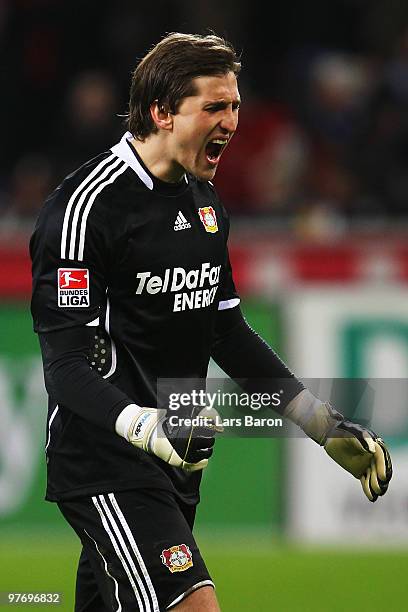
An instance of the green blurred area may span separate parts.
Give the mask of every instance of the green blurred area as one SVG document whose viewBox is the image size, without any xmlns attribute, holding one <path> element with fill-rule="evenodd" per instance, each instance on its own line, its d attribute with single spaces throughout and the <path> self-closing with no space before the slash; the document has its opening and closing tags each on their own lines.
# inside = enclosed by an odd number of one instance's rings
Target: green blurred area
<svg viewBox="0 0 408 612">
<path fill-rule="evenodd" d="M 265 611 L 294 612 L 381 612 L 400 612 L 406 609 L 406 579 L 408 567 L 408 555 L 402 551 L 351 550 L 343 551 L 328 549 L 310 550 L 287 546 L 261 534 L 250 537 L 238 533 L 230 538 L 209 536 L 199 533 L 197 539 L 217 588 L 217 593 L 223 612 L 261 612 Z M 72 612 L 76 562 L 79 554 L 79 546 L 74 537 L 63 533 L 59 535 L 2 536 L 2 549 L 0 555 L 0 591 L 33 592 L 62 592 L 63 602 L 60 606 L 34 606 L 36 610 L 55 609 L 64 612 Z M 0 606 L 3 609 L 27 610 L 27 606 L 13 606 Z"/>
<path fill-rule="evenodd" d="M 283 489 L 283 439 L 271 439 L 226 438 L 218 439 L 213 457 L 203 476 L 201 488 L 201 501 L 196 525 L 212 528 L 221 526 L 227 530 L 241 527 L 254 528 L 262 528 L 276 531 L 282 523 Z M 264 339 L 279 352 L 281 343 L 279 313 L 278 307 L 260 299 L 254 300 L 243 300 L 242 309 L 250 325 L 261 334 Z"/>
</svg>

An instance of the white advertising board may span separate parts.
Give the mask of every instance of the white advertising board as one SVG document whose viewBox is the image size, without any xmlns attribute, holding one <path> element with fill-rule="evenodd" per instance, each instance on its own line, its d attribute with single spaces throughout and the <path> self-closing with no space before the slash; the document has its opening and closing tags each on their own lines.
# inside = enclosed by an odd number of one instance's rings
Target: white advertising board
<svg viewBox="0 0 408 612">
<path fill-rule="evenodd" d="M 312 440 L 295 438 L 289 439 L 289 477 L 287 506 L 289 535 L 299 540 L 318 543 L 331 542 L 350 544 L 365 542 L 376 544 L 408 544 L 408 394 L 401 393 L 408 375 L 408 290 L 396 287 L 363 288 L 340 287 L 297 289 L 287 294 L 284 305 L 288 363 L 299 377 L 310 379 L 319 379 L 324 401 L 324 387 L 331 388 L 327 379 L 367 378 L 374 393 L 374 406 L 372 427 L 390 443 L 394 468 L 394 476 L 386 496 L 372 505 L 364 496 L 359 482 L 335 464 Z M 345 408 L 336 404 L 341 413 Z"/>
</svg>

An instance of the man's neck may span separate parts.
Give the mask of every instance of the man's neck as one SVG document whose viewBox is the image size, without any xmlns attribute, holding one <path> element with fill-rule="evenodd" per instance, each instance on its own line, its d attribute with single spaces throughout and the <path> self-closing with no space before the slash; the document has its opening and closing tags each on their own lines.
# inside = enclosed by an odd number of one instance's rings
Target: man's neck
<svg viewBox="0 0 408 612">
<path fill-rule="evenodd" d="M 165 182 L 173 183 L 177 183 L 181 181 L 185 173 L 184 169 L 176 163 L 168 158 L 165 153 L 166 149 L 163 143 L 159 142 L 153 134 L 143 142 L 132 138 L 130 142 L 152 175 Z"/>
</svg>

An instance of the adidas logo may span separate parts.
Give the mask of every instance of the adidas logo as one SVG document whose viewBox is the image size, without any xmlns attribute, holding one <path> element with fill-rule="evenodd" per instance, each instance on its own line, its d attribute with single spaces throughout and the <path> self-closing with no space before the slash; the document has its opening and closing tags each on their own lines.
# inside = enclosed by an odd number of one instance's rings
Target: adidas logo
<svg viewBox="0 0 408 612">
<path fill-rule="evenodd" d="M 174 225 L 174 231 L 178 231 L 191 228 L 191 223 L 189 223 L 182 213 L 183 212 L 179 211 Z"/>
</svg>

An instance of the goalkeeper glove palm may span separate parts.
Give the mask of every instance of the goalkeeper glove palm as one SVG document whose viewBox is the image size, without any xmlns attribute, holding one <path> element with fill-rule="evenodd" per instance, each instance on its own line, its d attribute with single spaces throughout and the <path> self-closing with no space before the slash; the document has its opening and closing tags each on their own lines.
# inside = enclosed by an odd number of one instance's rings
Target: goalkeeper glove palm
<svg viewBox="0 0 408 612">
<path fill-rule="evenodd" d="M 304 390 L 294 398 L 286 408 L 285 415 L 302 428 L 305 433 L 323 447 L 332 459 L 356 478 L 360 479 L 364 493 L 370 501 L 374 502 L 387 491 L 392 475 L 392 464 L 390 455 L 383 441 L 371 430 L 363 427 L 346 419 L 328 404 L 320 401 L 311 394 L 308 390 Z"/>
<path fill-rule="evenodd" d="M 334 427 L 327 437 L 324 447 L 328 455 L 341 466 L 348 471 L 356 478 L 360 479 L 365 494 L 370 501 L 375 502 L 381 496 L 385 494 L 392 476 L 392 465 L 390 455 L 382 439 L 372 431 L 342 418 Z"/>
</svg>

